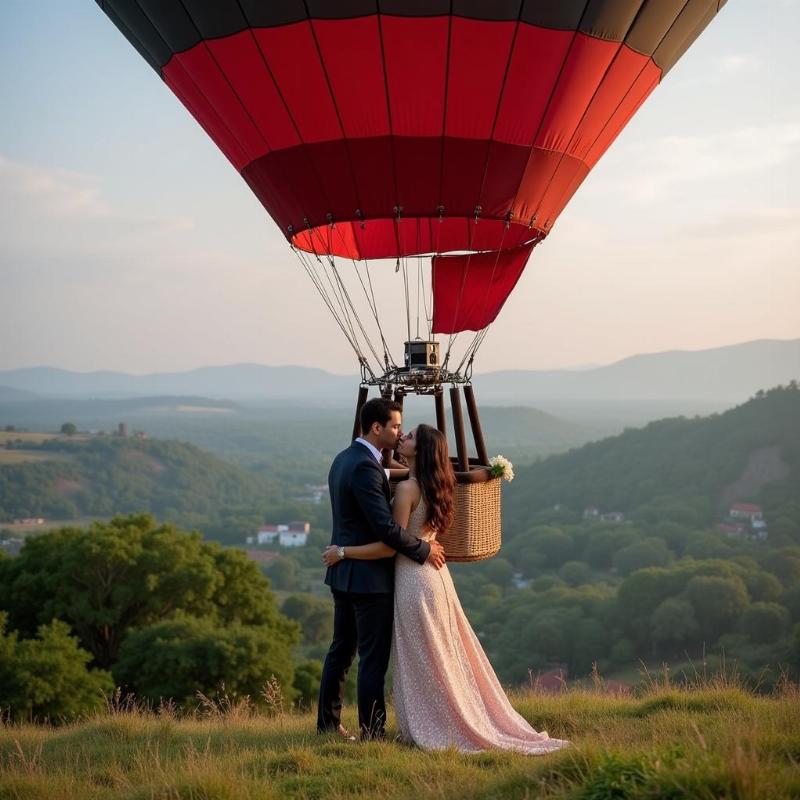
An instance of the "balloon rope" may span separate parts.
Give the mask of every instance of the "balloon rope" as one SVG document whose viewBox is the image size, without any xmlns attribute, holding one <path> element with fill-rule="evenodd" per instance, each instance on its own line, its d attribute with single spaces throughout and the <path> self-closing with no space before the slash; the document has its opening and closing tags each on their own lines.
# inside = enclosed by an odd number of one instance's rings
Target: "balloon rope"
<svg viewBox="0 0 800 800">
<path fill-rule="evenodd" d="M 402 260 L 402 265 L 404 288 L 407 324 L 407 341 L 411 341 L 411 324 L 410 301 L 410 297 L 408 275 L 408 269 L 407 258 L 403 257 Z"/>
<path fill-rule="evenodd" d="M 330 237 L 333 224 L 328 229 L 329 239 L 325 247 L 325 257 L 330 267 L 333 279 L 326 269 L 324 273 L 330 284 L 343 315 L 347 323 L 354 341 L 358 344 L 358 338 L 353 325 L 353 317 L 361 330 L 367 345 L 375 357 L 376 361 L 380 366 L 380 359 L 374 349 L 365 331 L 355 308 L 337 270 L 334 258 L 331 254 L 332 244 Z M 322 238 L 319 229 L 315 229 L 315 234 Z M 363 360 L 363 353 L 359 349 L 360 356 Z M 348 312 L 348 305 L 351 311 Z M 350 314 L 352 312 L 352 319 Z"/>
<path fill-rule="evenodd" d="M 422 290 L 421 287 L 421 261 L 418 256 L 417 261 L 417 286 L 416 309 L 416 338 L 420 339 L 420 295 Z"/>
<path fill-rule="evenodd" d="M 332 294 L 336 301 L 342 316 L 346 323 L 354 342 L 357 341 L 354 327 L 346 309 L 341 293 L 337 291 L 337 286 L 325 266 L 330 263 L 330 255 L 324 253 L 325 261 L 319 260 L 323 267 L 323 273 L 331 289 Z"/>
<path fill-rule="evenodd" d="M 305 270 L 337 324 L 354 351 L 359 361 L 370 373 L 374 378 L 374 374 L 359 349 L 357 343 L 353 341 L 345 326 L 339 318 L 327 294 L 321 281 L 314 268 L 310 257 L 290 243 L 290 247 L 297 256 L 301 264 Z M 315 257 L 319 260 L 319 256 Z"/>
<path fill-rule="evenodd" d="M 362 323 L 359 315 L 351 299 L 346 287 L 336 266 L 334 256 L 328 256 L 331 267 L 346 301 L 368 347 L 372 353 L 378 365 L 380 365 L 381 361 Z"/>
<path fill-rule="evenodd" d="M 417 302 L 417 312 L 419 316 L 419 308 L 420 296 L 422 299 L 423 309 L 426 323 L 427 335 L 428 340 L 432 340 L 432 333 L 431 329 L 432 321 L 428 313 L 428 307 L 425 289 L 422 252 L 423 252 L 421 238 L 421 220 L 418 216 L 417 221 L 417 244 L 416 248 L 418 263 L 418 268 L 419 286 Z M 427 221 L 430 232 L 430 218 Z"/>
<path fill-rule="evenodd" d="M 325 257 L 331 269 L 332 277 L 325 268 L 325 264 L 317 254 L 317 259 L 323 267 L 323 273 L 328 281 L 341 312 L 342 317 L 350 331 L 350 336 L 358 354 L 360 363 L 366 365 L 373 377 L 375 377 L 358 343 L 358 339 L 348 307 L 362 332 L 365 342 L 372 352 L 380 369 L 380 359 L 377 355 L 368 336 L 365 331 L 358 315 L 335 265 L 335 261 L 329 251 L 333 248 L 329 237 L 328 243 L 322 242 Z M 313 229 L 311 234 L 318 236 L 321 240 L 321 234 L 318 229 Z"/>
<path fill-rule="evenodd" d="M 365 295 L 367 303 L 377 326 L 384 352 L 384 365 L 387 371 L 390 369 L 390 365 L 394 363 L 380 323 L 374 291 L 369 270 L 369 263 L 367 259 L 364 259 L 366 273 L 369 286 L 369 292 L 359 271 L 358 266 L 358 262 L 353 258 L 351 258 L 355 273 Z M 337 226 L 335 229 L 339 236 L 343 248 L 347 247 L 340 229 Z"/>
</svg>

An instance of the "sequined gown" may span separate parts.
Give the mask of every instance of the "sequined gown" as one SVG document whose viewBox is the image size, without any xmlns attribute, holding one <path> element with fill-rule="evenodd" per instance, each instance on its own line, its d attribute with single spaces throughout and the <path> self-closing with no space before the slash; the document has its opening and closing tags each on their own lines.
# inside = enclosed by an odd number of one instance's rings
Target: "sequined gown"
<svg viewBox="0 0 800 800">
<path fill-rule="evenodd" d="M 420 565 L 399 554 L 396 559 L 393 658 L 394 662 L 393 699 L 397 722 L 403 737 L 425 749 L 433 750 L 453 747 L 462 752 L 478 752 L 491 749 L 509 750 L 535 755 L 551 752 L 570 744 L 565 740 L 550 738 L 547 732 L 537 732 L 512 707 L 463 611 L 447 567 L 438 570 L 427 564 Z M 409 518 L 408 531 L 429 541 L 435 537 L 424 529 L 425 511 L 422 501 Z"/>
</svg>

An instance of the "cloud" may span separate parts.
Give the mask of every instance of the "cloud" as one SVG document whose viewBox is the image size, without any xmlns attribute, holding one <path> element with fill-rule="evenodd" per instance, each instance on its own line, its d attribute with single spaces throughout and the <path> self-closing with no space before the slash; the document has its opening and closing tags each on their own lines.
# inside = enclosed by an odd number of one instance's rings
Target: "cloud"
<svg viewBox="0 0 800 800">
<path fill-rule="evenodd" d="M 8 203 L 35 202 L 42 212 L 59 217 L 92 219 L 108 217 L 111 213 L 107 204 L 101 199 L 98 180 L 91 176 L 60 169 L 50 169 L 14 162 L 0 155 L 0 200 L 4 206 Z"/>
<path fill-rule="evenodd" d="M 58 168 L 51 168 L 14 161 L 0 154 L 0 256 L 4 261 L 22 258 L 78 256 L 87 257 L 116 255 L 123 256 L 155 250 L 172 235 L 193 229 L 192 219 L 184 216 L 151 217 L 128 213 L 115 207 L 104 195 L 101 180 L 96 176 Z"/>
<path fill-rule="evenodd" d="M 774 241 L 776 237 L 797 238 L 800 234 L 800 208 L 774 208 L 755 210 L 748 214 L 742 213 L 730 214 L 695 225 L 685 226 L 681 236 L 698 239 L 724 239 L 757 237 Z"/>
<path fill-rule="evenodd" d="M 726 74 L 736 74 L 748 71 L 754 71 L 760 69 L 761 63 L 759 58 L 751 53 L 740 53 L 738 54 L 729 54 L 715 58 L 713 62 L 717 70 Z"/>
<path fill-rule="evenodd" d="M 624 170 L 618 179 L 608 178 L 591 186 L 594 192 L 623 192 L 634 203 L 648 203 L 664 200 L 665 196 L 687 191 L 687 186 L 744 174 L 773 169 L 796 158 L 800 150 L 800 120 L 757 126 L 750 126 L 703 135 L 663 137 L 629 146 L 625 154 Z"/>
</svg>

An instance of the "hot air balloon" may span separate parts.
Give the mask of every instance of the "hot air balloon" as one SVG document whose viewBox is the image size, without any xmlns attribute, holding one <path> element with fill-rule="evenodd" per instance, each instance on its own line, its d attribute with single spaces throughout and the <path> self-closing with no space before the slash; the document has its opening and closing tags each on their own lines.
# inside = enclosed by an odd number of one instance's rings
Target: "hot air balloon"
<svg viewBox="0 0 800 800">
<path fill-rule="evenodd" d="M 473 361 L 488 329 L 517 283 L 534 248 L 547 237 L 570 198 L 645 99 L 719 11 L 725 0 L 303 0 L 97 0 L 99 6 L 158 74 L 228 158 L 283 233 L 358 358 L 362 374 L 355 419 L 371 387 L 400 399 L 408 393 L 434 395 L 438 428 L 445 430 L 443 387 L 449 384 L 460 480 L 480 484 L 488 460 L 471 383 Z M 404 358 L 396 362 L 386 339 L 372 277 L 380 259 L 389 259 L 403 285 L 407 322 Z M 478 458 L 468 458 L 458 387 L 463 386 Z M 424 305 L 424 329 L 412 335 L 411 308 Z M 454 356 L 453 341 L 464 331 L 474 332 L 459 358 Z M 449 337 L 443 353 L 435 334 Z M 420 258 L 431 258 L 427 272 Z"/>
</svg>

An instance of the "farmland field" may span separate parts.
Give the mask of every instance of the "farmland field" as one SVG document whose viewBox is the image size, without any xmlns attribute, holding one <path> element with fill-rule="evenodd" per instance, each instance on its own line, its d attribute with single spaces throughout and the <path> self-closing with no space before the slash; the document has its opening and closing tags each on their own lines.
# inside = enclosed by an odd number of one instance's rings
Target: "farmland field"
<svg viewBox="0 0 800 800">
<path fill-rule="evenodd" d="M 39 462 L 57 460 L 66 460 L 68 457 L 63 454 L 48 452 L 44 452 L 19 449 L 7 449 L 0 446 L 0 465 L 17 464 L 31 462 Z"/>
</svg>

